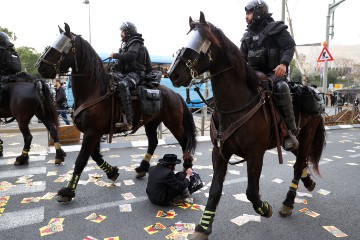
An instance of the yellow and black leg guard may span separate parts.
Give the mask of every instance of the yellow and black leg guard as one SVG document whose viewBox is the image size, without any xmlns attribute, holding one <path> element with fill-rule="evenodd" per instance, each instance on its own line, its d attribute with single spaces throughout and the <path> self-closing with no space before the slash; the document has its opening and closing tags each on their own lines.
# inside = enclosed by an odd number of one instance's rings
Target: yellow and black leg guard
<svg viewBox="0 0 360 240">
<path fill-rule="evenodd" d="M 214 220 L 215 216 L 215 211 L 213 211 L 205 209 L 200 220 L 199 225 L 196 226 L 195 231 L 200 232 L 202 232 L 208 235 L 210 235 L 212 231 L 212 224 Z"/>
<path fill-rule="evenodd" d="M 292 209 L 294 208 L 294 201 L 296 196 L 296 192 L 298 188 L 298 183 L 300 182 L 294 179 L 293 178 L 292 182 L 289 187 L 289 190 L 286 197 L 285 202 L 284 200 L 283 205 L 288 207 Z"/>
</svg>

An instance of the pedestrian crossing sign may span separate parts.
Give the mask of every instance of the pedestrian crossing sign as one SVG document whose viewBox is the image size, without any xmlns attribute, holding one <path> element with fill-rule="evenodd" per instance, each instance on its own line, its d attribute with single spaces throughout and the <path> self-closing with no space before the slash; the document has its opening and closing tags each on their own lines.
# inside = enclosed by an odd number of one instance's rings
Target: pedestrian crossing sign
<svg viewBox="0 0 360 240">
<path fill-rule="evenodd" d="M 328 49 L 324 46 L 324 47 L 319 56 L 317 62 L 333 61 L 334 60 Z"/>
</svg>

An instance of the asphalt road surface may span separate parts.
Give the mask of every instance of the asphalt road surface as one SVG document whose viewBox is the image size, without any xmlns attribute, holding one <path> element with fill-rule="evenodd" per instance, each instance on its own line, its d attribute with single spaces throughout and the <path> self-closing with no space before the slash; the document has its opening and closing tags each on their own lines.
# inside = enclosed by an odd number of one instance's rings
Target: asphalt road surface
<svg viewBox="0 0 360 240">
<path fill-rule="evenodd" d="M 81 176 L 82 184 L 78 185 L 75 199 L 69 204 L 60 204 L 53 198 L 49 200 L 41 199 L 37 202 L 21 203 L 26 198 L 44 197 L 48 193 L 56 193 L 67 182 L 55 182 L 72 169 L 80 146 L 69 146 L 65 148 L 68 153 L 65 164 L 60 167 L 48 162 L 54 159 L 54 149 L 46 146 L 47 141 L 45 133 L 34 133 L 34 141 L 29 166 L 13 166 L 14 157 L 20 153 L 22 146 L 21 136 L 15 132 L 1 135 L 4 141 L 5 155 L 0 161 L 0 200 L 0 208 L 3 212 L 0 218 L 0 239 L 42 239 L 67 240 L 84 239 L 88 236 L 98 239 L 117 237 L 122 240 L 133 239 L 165 239 L 172 231 L 168 228 L 178 222 L 198 224 L 202 211 L 189 208 L 184 209 L 177 206 L 163 207 L 155 206 L 148 201 L 145 191 L 148 178 L 136 179 L 133 169 L 141 160 L 146 151 L 143 143 L 131 144 L 137 147 L 126 147 L 114 144 L 102 144 L 102 153 L 109 163 L 120 167 L 120 175 L 117 182 L 122 186 L 113 187 L 99 186 L 99 181 L 110 182 L 100 169 L 96 169 L 94 161 L 90 160 L 86 169 Z M 242 219 L 246 214 L 258 216 L 254 211 L 251 203 L 235 198 L 234 195 L 240 196 L 245 193 L 247 185 L 246 163 L 232 166 L 229 165 L 221 200 L 216 213 L 211 239 L 279 240 L 284 239 L 300 240 L 305 239 L 336 239 L 333 234 L 324 229 L 324 226 L 333 226 L 346 235 L 348 239 L 360 239 L 359 219 L 360 205 L 359 195 L 360 169 L 360 128 L 327 130 L 327 146 L 323 154 L 320 166 L 321 177 L 313 176 L 317 184 L 310 196 L 296 196 L 302 201 L 306 200 L 307 204 L 297 203 L 290 217 L 282 218 L 276 213 L 282 204 L 293 176 L 292 165 L 295 159 L 292 154 L 283 152 L 284 164 L 279 166 L 276 149 L 266 151 L 260 183 L 261 198 L 272 204 L 274 212 L 272 217 L 268 219 L 260 217 L 260 221 L 249 221 L 241 225 L 234 224 L 234 218 Z M 206 187 L 192 196 L 194 204 L 206 205 L 208 188 L 212 178 L 211 152 L 212 146 L 209 141 L 199 142 L 195 157 L 194 170 L 200 174 Z M 181 157 L 181 150 L 178 144 L 162 144 L 155 152 L 157 158 L 152 160 L 153 165 L 165 153 L 174 153 Z M 61 218 L 62 223 L 52 225 L 61 231 L 44 236 L 40 236 L 40 229 L 48 225 L 53 218 Z M 158 222 L 162 223 L 167 229 L 151 234 L 143 229 Z M 156 214 L 161 210 L 165 211 L 174 210 L 176 214 L 173 219 L 157 218 Z M 87 182 L 90 174 L 103 174 L 98 180 L 98 185 L 93 182 Z M 85 219 L 93 213 L 100 217 L 98 223 Z M 130 204 L 131 212 L 121 212 L 119 205 Z M 298 210 L 308 208 L 316 217 L 310 216 Z M 300 183 L 298 193 L 309 193 Z M 127 200 L 125 196 L 133 194 L 133 198 Z M 26 183 L 15 183 L 20 179 Z M 182 167 L 178 165 L 177 170 L 181 171 Z M 4 197 L 10 197 L 6 201 Z"/>
</svg>

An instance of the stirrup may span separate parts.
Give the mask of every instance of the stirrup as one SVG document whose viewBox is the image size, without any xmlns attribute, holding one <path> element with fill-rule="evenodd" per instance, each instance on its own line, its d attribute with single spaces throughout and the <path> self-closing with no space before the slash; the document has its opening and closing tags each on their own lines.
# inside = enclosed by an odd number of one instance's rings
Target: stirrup
<svg viewBox="0 0 360 240">
<path fill-rule="evenodd" d="M 292 132 L 289 129 L 288 133 L 288 137 L 284 139 L 283 146 L 284 150 L 289 151 L 295 150 L 298 149 L 299 145 L 299 143 L 298 141 Z"/>
<path fill-rule="evenodd" d="M 131 123 L 117 122 L 116 124 L 115 122 L 115 127 L 120 129 L 121 130 L 127 131 L 132 130 L 133 127 Z"/>
</svg>

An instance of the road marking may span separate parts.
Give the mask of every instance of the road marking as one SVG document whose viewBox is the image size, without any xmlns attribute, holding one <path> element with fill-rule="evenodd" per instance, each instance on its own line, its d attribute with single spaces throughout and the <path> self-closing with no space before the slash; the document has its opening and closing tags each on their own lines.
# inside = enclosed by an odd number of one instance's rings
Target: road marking
<svg viewBox="0 0 360 240">
<path fill-rule="evenodd" d="M 138 202 L 147 201 L 149 197 L 145 196 L 141 196 L 134 199 L 127 200 L 123 200 L 112 202 L 104 203 L 93 205 L 77 208 L 61 211 L 59 212 L 59 216 L 61 217 L 78 214 L 91 211 L 94 211 L 107 208 L 113 207 L 124 204 L 136 203 Z M 247 181 L 247 177 L 243 177 L 237 179 L 229 180 L 224 182 L 224 185 L 228 185 L 241 182 L 245 182 Z M 259 176 L 264 178 L 264 175 Z"/>
<path fill-rule="evenodd" d="M 41 181 L 37 182 L 37 185 L 27 186 L 25 184 L 17 185 L 12 185 L 14 186 L 10 189 L 5 191 L 0 192 L 0 197 L 11 195 L 16 195 L 30 193 L 41 192 L 45 191 L 46 187 L 46 182 L 44 181 Z"/>
<path fill-rule="evenodd" d="M 141 202 L 149 199 L 148 198 L 147 196 L 142 196 L 134 199 L 127 200 L 123 200 L 112 202 L 104 203 L 93 205 L 88 206 L 79 208 L 66 210 L 62 211 L 59 212 L 59 216 L 62 217 L 71 215 L 78 214 L 86 212 L 93 211 L 101 209 L 113 207 L 124 204 L 128 204 L 132 203 Z"/>
<path fill-rule="evenodd" d="M 13 157 L 14 158 L 9 158 L 0 160 L 0 166 L 3 165 L 12 165 L 15 160 L 17 160 Z M 29 162 L 33 162 L 44 161 L 46 157 L 47 156 L 30 156 Z M 10 164 L 7 162 L 11 161 L 11 163 Z"/>
<path fill-rule="evenodd" d="M 5 211 L 3 215 L 0 218 L 0 231 L 2 230 L 6 230 L 18 227 L 23 226 L 39 223 L 43 221 L 44 221 L 44 207 L 37 207 L 39 208 L 35 208 L 24 210 L 13 212 L 7 212 Z"/>
<path fill-rule="evenodd" d="M 351 155 L 348 157 L 355 158 L 356 158 L 360 156 L 360 154 L 354 154 L 356 155 Z"/>
<path fill-rule="evenodd" d="M 0 179 L 3 178 L 8 178 L 22 176 L 27 175 L 44 174 L 46 173 L 46 167 L 32 167 L 34 168 L 18 169 L 14 170 L 10 170 L 2 171 L 1 174 Z"/>
</svg>

